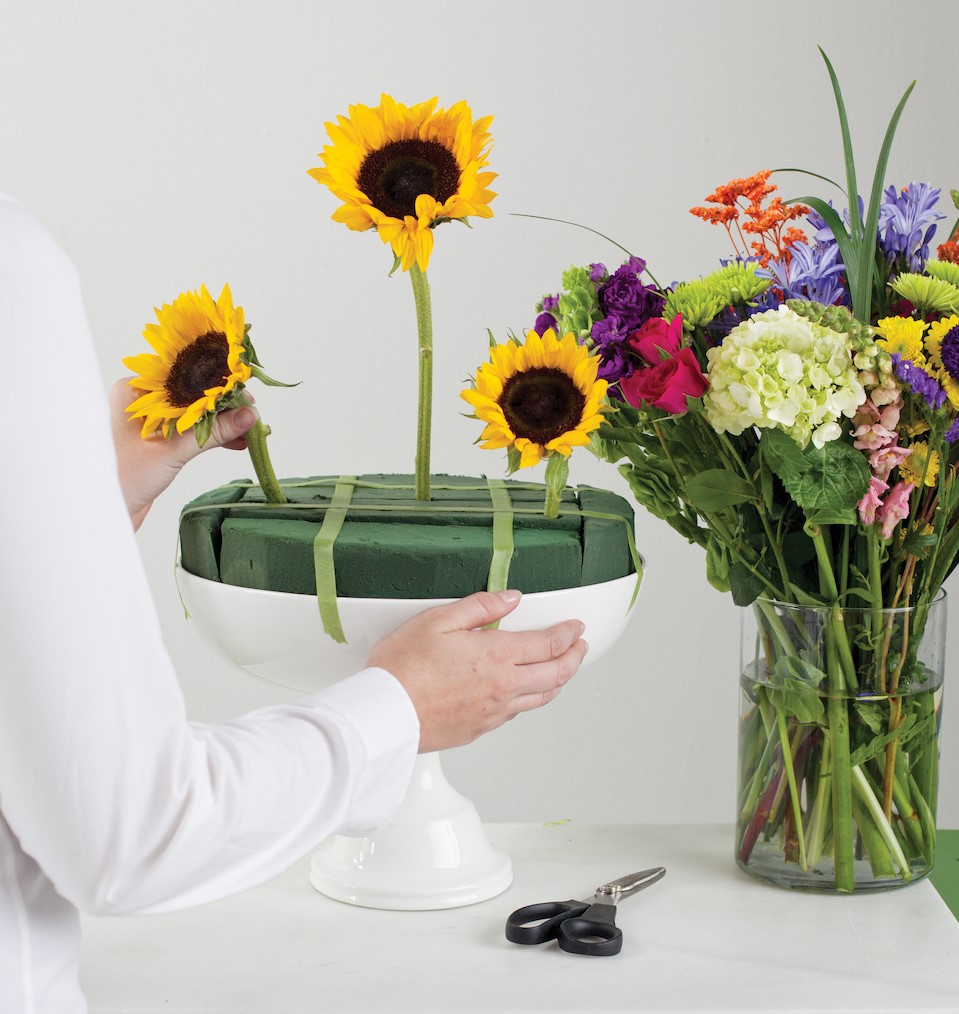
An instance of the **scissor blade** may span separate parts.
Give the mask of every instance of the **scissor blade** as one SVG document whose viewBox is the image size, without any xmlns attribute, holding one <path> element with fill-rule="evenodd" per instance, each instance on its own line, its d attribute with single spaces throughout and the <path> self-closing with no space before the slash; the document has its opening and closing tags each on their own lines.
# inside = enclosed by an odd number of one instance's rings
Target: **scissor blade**
<svg viewBox="0 0 959 1014">
<path fill-rule="evenodd" d="M 597 897 L 603 896 L 614 898 L 620 898 L 629 896 L 649 886 L 662 878 L 666 872 L 665 867 L 657 867 L 631 874 L 600 886 L 597 890 Z"/>
</svg>

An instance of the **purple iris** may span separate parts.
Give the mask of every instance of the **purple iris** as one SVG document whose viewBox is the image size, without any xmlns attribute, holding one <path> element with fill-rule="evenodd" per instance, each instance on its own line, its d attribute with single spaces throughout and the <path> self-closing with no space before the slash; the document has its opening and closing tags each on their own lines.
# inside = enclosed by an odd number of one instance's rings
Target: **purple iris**
<svg viewBox="0 0 959 1014">
<path fill-rule="evenodd" d="M 943 337 L 940 349 L 940 354 L 943 365 L 951 378 L 959 383 L 959 324 L 950 329 Z"/>
<path fill-rule="evenodd" d="M 919 272 L 929 255 L 929 244 L 936 230 L 936 222 L 946 217 L 933 211 L 942 191 L 926 183 L 912 182 L 898 193 L 893 185 L 885 190 L 879 213 L 879 245 L 889 263 L 900 263 L 906 271 Z"/>
<path fill-rule="evenodd" d="M 599 304 L 605 316 L 615 315 L 618 319 L 620 326 L 629 331 L 636 329 L 647 320 L 660 314 L 665 303 L 665 298 L 657 291 L 644 285 L 639 276 L 645 269 L 645 261 L 637 257 L 630 257 L 628 261 L 620 266 L 598 292 Z"/>
<path fill-rule="evenodd" d="M 920 396 L 932 410 L 936 410 L 943 404 L 946 398 L 946 392 L 936 380 L 910 360 L 903 358 L 900 353 L 892 353 L 893 371 L 897 378 L 915 394 Z"/>
</svg>

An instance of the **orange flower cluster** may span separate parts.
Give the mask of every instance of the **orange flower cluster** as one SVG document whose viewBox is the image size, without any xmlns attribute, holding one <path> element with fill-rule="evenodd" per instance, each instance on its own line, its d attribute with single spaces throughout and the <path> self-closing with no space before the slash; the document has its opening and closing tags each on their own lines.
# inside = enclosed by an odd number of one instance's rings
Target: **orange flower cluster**
<svg viewBox="0 0 959 1014">
<path fill-rule="evenodd" d="M 939 260 L 959 264 L 959 241 L 950 239 L 950 240 L 940 245 L 937 251 Z"/>
<path fill-rule="evenodd" d="M 692 214 L 711 224 L 723 224 L 738 256 L 747 257 L 752 252 L 764 267 L 772 259 L 783 259 L 789 262 L 791 245 L 807 240 L 801 228 L 786 225 L 791 221 L 806 215 L 810 209 L 803 205 L 785 205 L 779 196 L 774 196 L 764 208 L 763 201 L 777 191 L 777 186 L 768 182 L 771 170 L 763 170 L 749 177 L 734 179 L 719 187 L 704 199 L 719 207 L 695 207 L 690 209 Z M 756 238 L 747 241 L 747 234 Z M 740 222 L 740 215 L 744 216 L 744 221 Z"/>
</svg>

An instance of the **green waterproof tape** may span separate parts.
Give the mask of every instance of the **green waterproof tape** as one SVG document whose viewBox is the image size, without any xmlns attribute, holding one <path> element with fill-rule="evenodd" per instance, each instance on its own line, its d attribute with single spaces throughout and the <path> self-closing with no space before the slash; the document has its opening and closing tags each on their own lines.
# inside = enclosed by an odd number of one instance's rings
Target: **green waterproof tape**
<svg viewBox="0 0 959 1014">
<path fill-rule="evenodd" d="M 341 530 L 351 503 L 357 480 L 355 476 L 341 476 L 336 483 L 330 504 L 325 513 L 324 519 L 314 540 L 313 547 L 317 602 L 325 633 L 338 643 L 346 642 L 338 610 L 333 550 L 335 541 Z"/>
<path fill-rule="evenodd" d="M 505 482 L 500 479 L 489 479 L 488 483 L 493 511 L 492 533 L 493 549 L 487 585 L 487 589 L 492 592 L 502 591 L 508 587 L 509 571 L 514 549 L 513 524 L 513 507 Z"/>
</svg>

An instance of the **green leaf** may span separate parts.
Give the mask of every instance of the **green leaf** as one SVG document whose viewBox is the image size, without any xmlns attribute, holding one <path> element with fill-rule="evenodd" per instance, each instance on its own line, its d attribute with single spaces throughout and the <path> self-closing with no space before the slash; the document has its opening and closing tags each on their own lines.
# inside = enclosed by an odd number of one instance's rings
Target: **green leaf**
<svg viewBox="0 0 959 1014">
<path fill-rule="evenodd" d="M 826 711 L 818 688 L 826 678 L 826 674 L 816 667 L 796 656 L 784 656 L 778 660 L 771 675 L 768 696 L 773 706 L 787 714 L 792 715 L 801 723 L 822 723 Z"/>
<path fill-rule="evenodd" d="M 916 715 L 912 715 L 907 718 L 894 730 L 881 735 L 876 736 L 868 742 L 858 747 L 850 756 L 850 764 L 855 767 L 860 765 L 884 752 L 887 745 L 905 735 L 916 721 Z"/>
<path fill-rule="evenodd" d="M 300 382 L 292 383 L 287 383 L 278 381 L 270 377 L 257 365 L 251 365 L 251 374 L 267 386 L 289 388 L 299 386 Z"/>
<path fill-rule="evenodd" d="M 755 499 L 755 495 L 750 484 L 734 472 L 726 469 L 715 468 L 706 470 L 690 477 L 686 484 L 686 499 L 699 510 L 705 512 L 712 512 L 740 504 Z"/>
<path fill-rule="evenodd" d="M 725 593 L 731 590 L 729 578 L 730 564 L 725 544 L 714 532 L 709 532 L 706 548 L 706 574 L 708 582 L 718 591 Z"/>
<path fill-rule="evenodd" d="M 742 563 L 733 563 L 729 569 L 729 584 L 734 603 L 738 606 L 748 606 L 767 590 L 766 584 L 752 571 Z"/>
<path fill-rule="evenodd" d="M 855 509 L 869 487 L 870 471 L 866 457 L 851 446 L 837 440 L 828 442 L 820 449 L 811 444 L 802 449 L 789 435 L 775 429 L 768 429 L 763 432 L 761 447 L 765 459 L 796 503 L 808 516 L 814 514 L 821 519 L 828 517 L 843 519 L 843 512 Z M 848 523 L 842 520 L 829 523 Z"/>
</svg>

